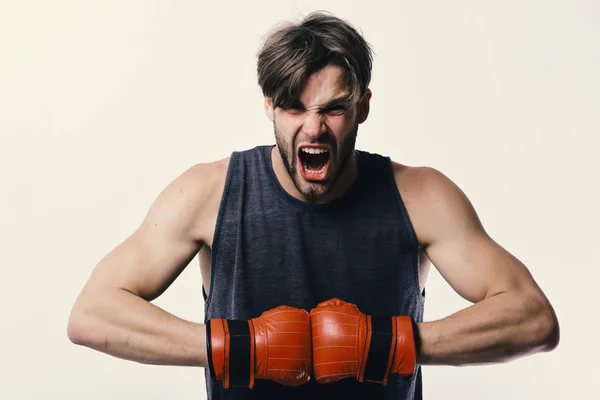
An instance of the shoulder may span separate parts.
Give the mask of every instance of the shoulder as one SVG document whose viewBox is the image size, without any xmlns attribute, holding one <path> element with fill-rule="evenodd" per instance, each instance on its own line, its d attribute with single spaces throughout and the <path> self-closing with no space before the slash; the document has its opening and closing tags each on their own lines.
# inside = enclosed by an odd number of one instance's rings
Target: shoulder
<svg viewBox="0 0 600 400">
<path fill-rule="evenodd" d="M 242 164 L 254 162 L 267 154 L 268 146 L 256 146 L 253 148 L 232 152 L 230 156 L 222 159 L 206 163 L 199 163 L 189 168 L 176 178 L 172 184 L 182 193 L 188 194 L 194 201 L 200 212 L 208 206 L 208 212 L 218 211 L 214 206 L 218 209 L 228 176 L 231 168 L 239 169 Z"/>
<path fill-rule="evenodd" d="M 200 163 L 193 165 L 176 177 L 168 187 L 172 190 L 177 190 L 181 193 L 190 196 L 196 200 L 200 200 L 210 198 L 218 187 L 224 185 L 229 164 L 230 157 L 207 163 Z"/>
<path fill-rule="evenodd" d="M 454 182 L 440 171 L 434 168 L 426 166 L 411 166 L 405 165 L 392 161 L 392 168 L 395 180 L 399 190 L 410 199 L 422 201 L 433 196 L 439 199 L 454 195 L 460 190 Z"/>
<path fill-rule="evenodd" d="M 200 213 L 204 210 L 210 211 L 210 206 L 215 203 L 219 203 L 225 184 L 230 161 L 230 156 L 219 160 L 206 163 L 201 163 L 194 165 L 182 173 L 175 181 L 179 181 L 181 191 L 190 195 L 193 205 L 197 208 Z"/>
<path fill-rule="evenodd" d="M 425 166 L 408 166 L 392 161 L 392 167 L 396 183 L 401 196 L 421 243 L 426 245 L 445 227 L 469 227 L 474 228 L 479 226 L 478 218 L 470 201 L 460 187 L 442 172 L 434 168 Z"/>
<path fill-rule="evenodd" d="M 151 211 L 161 217 L 160 219 L 172 225 L 184 227 L 196 240 L 205 241 L 211 232 L 210 223 L 216 216 L 225 184 L 230 158 L 228 157 L 223 159 L 211 162 L 195 164 L 176 176 L 163 190 L 159 195 L 152 206 Z"/>
</svg>

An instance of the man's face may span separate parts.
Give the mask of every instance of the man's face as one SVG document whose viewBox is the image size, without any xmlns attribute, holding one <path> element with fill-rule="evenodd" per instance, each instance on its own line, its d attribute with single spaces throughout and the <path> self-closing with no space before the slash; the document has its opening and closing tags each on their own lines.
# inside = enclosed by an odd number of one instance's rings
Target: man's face
<svg viewBox="0 0 600 400">
<path fill-rule="evenodd" d="M 269 98 L 264 100 L 267 113 L 274 124 L 276 143 L 285 167 L 296 188 L 307 201 L 317 202 L 323 199 L 333 188 L 354 150 L 358 127 L 366 118 L 370 96 L 370 90 L 358 104 L 351 105 L 345 100 L 350 94 L 344 82 L 344 74 L 342 69 L 336 66 L 327 66 L 310 77 L 296 104 L 289 109 L 273 108 Z"/>
</svg>

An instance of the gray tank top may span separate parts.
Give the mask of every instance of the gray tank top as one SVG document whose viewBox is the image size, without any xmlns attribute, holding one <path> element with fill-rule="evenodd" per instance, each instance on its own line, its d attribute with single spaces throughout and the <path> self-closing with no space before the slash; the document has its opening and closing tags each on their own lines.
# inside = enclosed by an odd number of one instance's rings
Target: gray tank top
<svg viewBox="0 0 600 400">
<path fill-rule="evenodd" d="M 344 196 L 327 204 L 311 204 L 295 199 L 284 190 L 277 180 L 271 164 L 271 146 L 259 146 L 249 150 L 232 153 L 213 240 L 210 291 L 205 300 L 205 322 L 212 318 L 246 320 L 259 316 L 262 312 L 281 305 L 297 307 L 309 311 L 320 302 L 336 297 L 357 305 L 364 314 L 379 316 L 409 315 L 421 323 L 424 309 L 424 294 L 420 293 L 418 276 L 419 248 L 415 234 L 395 182 L 389 158 L 356 149 L 358 173 L 354 183 Z M 205 372 L 208 399 L 354 399 L 422 399 L 421 371 L 419 367 L 410 378 L 391 376 L 387 386 L 359 382 L 348 378 L 334 384 L 320 385 L 314 381 L 299 387 L 286 387 L 271 381 L 258 380 L 252 390 L 236 388 L 225 390 L 220 382 L 212 382 L 207 368 Z"/>
</svg>

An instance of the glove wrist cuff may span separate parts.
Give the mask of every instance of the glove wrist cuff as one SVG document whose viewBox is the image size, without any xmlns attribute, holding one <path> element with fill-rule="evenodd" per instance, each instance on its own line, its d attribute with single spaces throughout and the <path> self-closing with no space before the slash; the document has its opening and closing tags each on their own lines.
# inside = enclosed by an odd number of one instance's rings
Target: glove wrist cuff
<svg viewBox="0 0 600 400">
<path fill-rule="evenodd" d="M 416 323 L 413 318 L 406 316 L 396 316 L 394 319 L 394 324 L 396 327 L 396 337 L 395 335 L 396 347 L 392 369 L 393 373 L 407 377 L 411 375 L 415 372 L 417 364 L 416 364 L 418 348 L 419 348 L 419 337 Z"/>
<path fill-rule="evenodd" d="M 252 388 L 254 384 L 254 353 L 253 330 L 251 321 L 243 321 L 220 319 L 210 319 L 206 325 L 207 345 L 207 355 L 211 379 L 215 381 L 223 381 L 224 388 L 239 387 Z"/>
<path fill-rule="evenodd" d="M 367 338 L 365 352 L 360 370 L 358 378 L 359 382 L 370 382 L 386 384 L 388 379 L 395 351 L 396 342 L 395 337 L 395 325 L 391 317 L 381 317 L 367 316 Z"/>
<path fill-rule="evenodd" d="M 225 353 L 227 333 L 226 334 L 227 325 L 226 320 L 217 318 L 209 320 L 205 325 L 206 330 L 207 360 L 211 379 L 214 381 L 219 381 L 223 380 L 225 373 Z"/>
</svg>

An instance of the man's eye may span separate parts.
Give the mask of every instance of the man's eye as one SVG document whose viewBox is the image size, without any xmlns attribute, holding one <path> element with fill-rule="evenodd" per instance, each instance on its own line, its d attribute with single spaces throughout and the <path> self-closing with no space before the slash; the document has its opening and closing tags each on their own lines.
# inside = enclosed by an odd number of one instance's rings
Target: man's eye
<svg viewBox="0 0 600 400">
<path fill-rule="evenodd" d="M 338 106 L 332 107 L 327 110 L 327 114 L 332 115 L 340 115 L 344 113 L 346 109 L 345 106 L 340 105 Z"/>
</svg>

